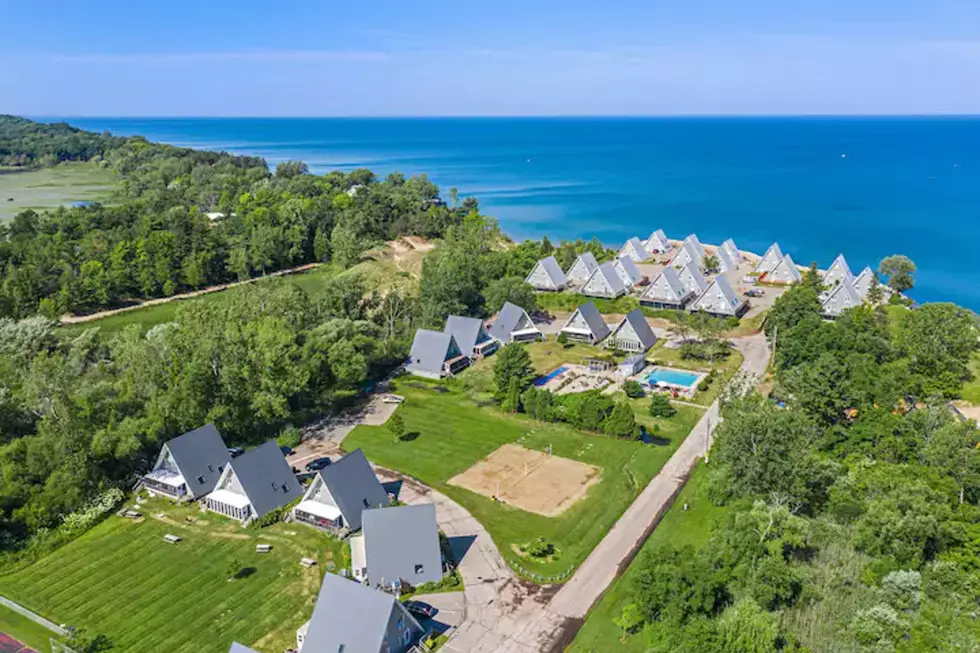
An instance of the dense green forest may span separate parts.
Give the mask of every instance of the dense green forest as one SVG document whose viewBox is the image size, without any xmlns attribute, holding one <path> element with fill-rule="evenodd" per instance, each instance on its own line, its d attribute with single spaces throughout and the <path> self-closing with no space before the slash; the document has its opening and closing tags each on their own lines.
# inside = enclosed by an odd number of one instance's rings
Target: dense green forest
<svg viewBox="0 0 980 653">
<path fill-rule="evenodd" d="M 273 436 L 296 438 L 296 427 L 351 400 L 365 384 L 384 375 L 405 359 L 416 326 L 442 326 L 448 313 L 487 316 L 508 300 L 534 310 L 536 297 L 521 280 L 537 259 L 552 252 L 566 260 L 587 249 L 608 257 L 599 243 L 509 242 L 470 197 L 449 208 L 438 201 L 438 189 L 424 178 L 406 179 L 396 173 L 379 182 L 369 170 L 314 176 L 300 163 L 281 164 L 271 175 L 262 160 L 151 144 L 140 138 L 120 139 L 3 117 L 0 121 L 0 152 L 7 162 L 36 166 L 72 159 L 99 160 L 119 171 L 124 181 L 118 204 L 19 214 L 10 225 L 0 225 L 0 259 L 3 269 L 0 326 L 0 549 L 17 550 L 46 541 L 64 517 L 110 487 L 128 488 L 152 461 L 164 440 L 208 422 L 215 422 L 230 444 L 256 443 Z M 64 310 L 91 308 L 207 284 L 312 260 L 329 261 L 338 275 L 312 296 L 284 280 L 275 280 L 179 307 L 174 321 L 143 332 L 139 324 L 107 337 L 95 326 L 81 333 L 62 331 L 50 317 Z M 419 285 L 380 293 L 355 272 L 345 272 L 369 246 L 404 233 L 439 239 L 440 245 L 424 259 Z M 223 210 L 228 217 L 213 225 L 203 211 Z"/>
<path fill-rule="evenodd" d="M 977 651 L 980 644 L 980 438 L 975 423 L 959 420 L 947 405 L 969 376 L 966 364 L 978 345 L 975 315 L 951 304 L 928 304 L 911 310 L 862 307 L 850 310 L 834 323 L 821 319 L 817 276 L 810 274 L 806 282 L 779 298 L 765 326 L 775 343 L 773 396 L 766 398 L 749 388 L 735 390 L 726 400 L 708 470 L 708 494 L 726 515 L 699 548 L 660 545 L 638 559 L 639 571 L 629 588 L 633 600 L 617 620 L 627 637 L 647 637 L 650 651 L 853 652 Z"/>
</svg>

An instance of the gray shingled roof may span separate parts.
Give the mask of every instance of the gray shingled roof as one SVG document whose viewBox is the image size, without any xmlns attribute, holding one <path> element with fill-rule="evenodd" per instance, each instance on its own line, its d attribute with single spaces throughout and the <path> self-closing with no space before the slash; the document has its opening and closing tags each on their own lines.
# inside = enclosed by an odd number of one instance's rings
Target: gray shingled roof
<svg viewBox="0 0 980 653">
<path fill-rule="evenodd" d="M 441 374 L 451 343 L 455 342 L 451 334 L 443 332 L 424 329 L 417 329 L 410 352 L 409 368 L 436 374 Z"/>
<path fill-rule="evenodd" d="M 560 286 L 566 285 L 567 281 L 564 273 L 554 256 L 549 256 L 540 260 L 540 262 L 554 283 Z"/>
<path fill-rule="evenodd" d="M 402 579 L 414 586 L 421 583 L 439 581 L 442 577 L 442 562 L 435 505 L 431 504 L 413 505 L 365 510 L 362 514 L 362 525 L 367 571 L 370 582 L 388 584 Z"/>
<path fill-rule="evenodd" d="M 350 529 L 357 530 L 362 527 L 362 513 L 365 509 L 389 506 L 389 499 L 387 494 L 371 468 L 362 450 L 358 448 L 323 469 L 319 473 Z"/>
<path fill-rule="evenodd" d="M 277 508 L 281 507 L 302 496 L 303 488 L 293 473 L 283 454 L 275 440 L 270 440 L 250 450 L 232 460 L 230 465 L 242 488 L 256 513 L 256 517 L 260 517 Z"/>
<path fill-rule="evenodd" d="M 230 462 L 231 456 L 216 427 L 211 423 L 172 439 L 165 444 L 169 450 L 194 499 L 212 492 L 220 477 L 222 469 Z M 204 485 L 198 482 L 198 476 L 205 479 Z"/>
<path fill-rule="evenodd" d="M 622 294 L 627 290 L 625 285 L 613 266 L 612 262 L 604 262 L 594 271 L 592 276 L 601 275 L 606 281 L 613 294 Z M 588 280 L 585 285 L 588 286 Z"/>
<path fill-rule="evenodd" d="M 655 344 L 657 338 L 640 308 L 636 308 L 629 313 L 623 318 L 623 322 L 629 322 L 646 350 Z"/>
<path fill-rule="evenodd" d="M 614 262 L 614 268 L 617 263 L 622 266 L 631 280 L 631 283 L 638 283 L 642 277 L 642 276 L 634 261 L 628 257 L 623 256 L 618 258 Z"/>
<path fill-rule="evenodd" d="M 407 621 L 411 621 L 418 625 L 392 595 L 327 572 L 324 577 L 303 646 L 303 651 L 311 653 L 336 653 L 341 650 L 345 653 L 379 653 L 381 649 L 394 610 L 400 611 Z"/>
<path fill-rule="evenodd" d="M 597 341 L 601 340 L 609 335 L 610 329 L 603 319 L 600 313 L 593 302 L 588 302 L 579 306 L 577 310 L 582 316 L 592 332 Z M 572 317 L 575 317 L 573 312 Z M 569 321 L 572 321 L 570 316 Z"/>
<path fill-rule="evenodd" d="M 575 262 L 573 262 L 572 266 L 573 268 L 575 264 L 580 258 L 590 272 L 600 265 L 599 264 L 592 252 L 584 252 L 578 256 Z"/>
<path fill-rule="evenodd" d="M 521 319 L 526 313 L 525 309 L 510 302 L 505 303 L 492 323 L 489 329 L 491 335 L 501 341 L 506 343 L 511 341 L 511 334 L 515 329 Z"/>
<path fill-rule="evenodd" d="M 447 319 L 444 331 L 452 335 L 462 352 L 468 355 L 472 353 L 477 344 L 484 342 L 489 338 L 480 339 L 481 330 L 483 327 L 483 321 L 477 318 L 467 317 L 454 315 L 450 315 Z"/>
</svg>

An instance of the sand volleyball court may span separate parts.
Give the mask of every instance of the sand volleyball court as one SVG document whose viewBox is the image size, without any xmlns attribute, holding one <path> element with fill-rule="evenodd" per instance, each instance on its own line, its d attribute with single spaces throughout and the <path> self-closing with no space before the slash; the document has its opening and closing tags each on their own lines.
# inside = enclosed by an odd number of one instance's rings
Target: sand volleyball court
<svg viewBox="0 0 980 653">
<path fill-rule="evenodd" d="M 595 466 L 551 455 L 546 452 L 530 450 L 515 444 L 506 444 L 449 481 L 450 484 L 465 488 L 491 498 L 495 497 L 508 504 L 527 511 L 547 516 L 557 516 L 584 497 L 589 487 L 601 480 L 601 469 Z"/>
</svg>

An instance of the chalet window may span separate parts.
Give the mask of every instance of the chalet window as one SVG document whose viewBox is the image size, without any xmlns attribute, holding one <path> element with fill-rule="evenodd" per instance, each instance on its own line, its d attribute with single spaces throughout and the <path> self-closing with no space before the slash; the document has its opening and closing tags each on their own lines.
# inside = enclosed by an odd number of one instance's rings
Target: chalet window
<svg viewBox="0 0 980 653">
<path fill-rule="evenodd" d="M 415 572 L 416 575 L 420 575 L 425 572 L 424 571 L 424 565 L 418 564 L 414 566 Z"/>
<path fill-rule="evenodd" d="M 218 467 L 218 471 L 219 473 L 223 472 L 223 465 L 219 465 Z"/>
<path fill-rule="evenodd" d="M 201 484 L 205 484 L 205 478 L 202 476 L 198 476 L 197 479 L 200 485 Z"/>
<path fill-rule="evenodd" d="M 271 484 L 274 491 L 276 491 L 278 490 L 278 486 L 275 482 L 271 482 L 273 483 Z"/>
<path fill-rule="evenodd" d="M 369 508 L 369 503 L 367 499 L 363 499 L 362 501 L 365 508 Z"/>
<path fill-rule="evenodd" d="M 214 470 L 213 469 L 212 465 L 209 464 L 208 467 L 209 471 L 213 473 Z"/>
<path fill-rule="evenodd" d="M 289 489 L 287 484 L 282 485 L 282 489 L 284 493 L 288 493 Z"/>
</svg>

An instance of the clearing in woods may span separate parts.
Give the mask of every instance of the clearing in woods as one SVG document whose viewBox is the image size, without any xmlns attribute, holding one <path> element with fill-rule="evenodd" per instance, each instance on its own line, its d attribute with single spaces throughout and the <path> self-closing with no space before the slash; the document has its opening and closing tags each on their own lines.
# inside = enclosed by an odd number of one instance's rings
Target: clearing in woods
<svg viewBox="0 0 980 653">
<path fill-rule="evenodd" d="M 551 455 L 546 452 L 531 450 L 515 444 L 505 444 L 462 473 L 450 479 L 449 483 L 491 497 L 495 497 L 508 504 L 524 510 L 551 517 L 559 515 L 585 496 L 590 486 L 598 482 L 601 477 L 601 469 L 595 466 Z"/>
</svg>

